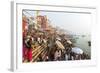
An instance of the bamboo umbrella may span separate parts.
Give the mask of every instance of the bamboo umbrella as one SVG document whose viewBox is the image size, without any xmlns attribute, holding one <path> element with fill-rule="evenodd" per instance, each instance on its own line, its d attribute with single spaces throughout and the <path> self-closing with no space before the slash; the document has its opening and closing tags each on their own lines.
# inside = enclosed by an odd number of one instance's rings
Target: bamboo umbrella
<svg viewBox="0 0 100 73">
<path fill-rule="evenodd" d="M 61 42 L 57 40 L 56 43 L 59 48 L 63 50 L 64 48 L 65 50 L 65 48 Z"/>
</svg>

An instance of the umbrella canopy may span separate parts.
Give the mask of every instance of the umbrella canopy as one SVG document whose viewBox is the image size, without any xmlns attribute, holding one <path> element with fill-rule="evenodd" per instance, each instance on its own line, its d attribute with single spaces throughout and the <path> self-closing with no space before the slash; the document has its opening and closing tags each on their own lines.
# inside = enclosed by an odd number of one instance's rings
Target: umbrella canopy
<svg viewBox="0 0 100 73">
<path fill-rule="evenodd" d="M 69 40 L 67 40 L 67 43 L 71 44 L 73 43 Z"/>
<path fill-rule="evenodd" d="M 65 48 L 61 42 L 57 40 L 56 42 L 57 46 L 61 49 L 65 49 Z"/>
<path fill-rule="evenodd" d="M 83 54 L 83 50 L 77 47 L 73 47 L 75 48 L 72 48 L 72 52 L 76 53 L 77 54 Z"/>
</svg>

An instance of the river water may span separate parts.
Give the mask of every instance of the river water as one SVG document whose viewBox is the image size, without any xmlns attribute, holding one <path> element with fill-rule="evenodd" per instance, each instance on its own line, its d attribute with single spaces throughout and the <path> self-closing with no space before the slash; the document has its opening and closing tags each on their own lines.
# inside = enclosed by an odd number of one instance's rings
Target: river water
<svg viewBox="0 0 100 73">
<path fill-rule="evenodd" d="M 88 43 L 88 41 L 91 41 L 91 36 L 89 35 L 84 35 L 86 36 L 79 35 L 81 36 L 77 36 L 76 40 L 75 45 L 76 46 L 80 48 L 87 54 L 90 56 L 91 56 L 91 48 Z"/>
</svg>

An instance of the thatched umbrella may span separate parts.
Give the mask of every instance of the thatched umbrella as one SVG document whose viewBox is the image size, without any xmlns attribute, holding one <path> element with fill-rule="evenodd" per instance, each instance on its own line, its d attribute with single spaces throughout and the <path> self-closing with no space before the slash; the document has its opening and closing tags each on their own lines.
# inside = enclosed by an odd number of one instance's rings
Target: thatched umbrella
<svg viewBox="0 0 100 73">
<path fill-rule="evenodd" d="M 61 50 L 65 49 L 65 48 L 61 42 L 57 40 L 56 43 L 56 44 Z"/>
</svg>

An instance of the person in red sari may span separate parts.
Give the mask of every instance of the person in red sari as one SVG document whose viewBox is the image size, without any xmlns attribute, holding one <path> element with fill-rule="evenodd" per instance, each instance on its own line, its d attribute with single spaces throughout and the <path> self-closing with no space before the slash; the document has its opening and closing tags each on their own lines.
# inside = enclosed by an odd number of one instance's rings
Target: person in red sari
<svg viewBox="0 0 100 73">
<path fill-rule="evenodd" d="M 30 36 L 27 40 L 26 38 L 25 44 L 26 42 L 27 54 L 27 58 L 28 62 L 31 62 L 32 60 L 32 46 L 31 48 L 32 40 Z"/>
</svg>

